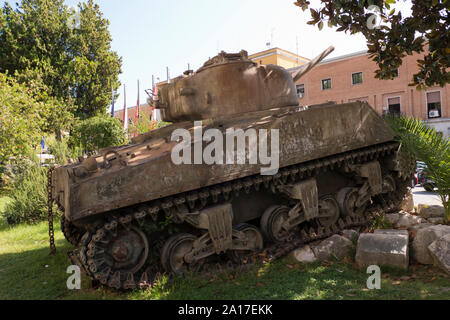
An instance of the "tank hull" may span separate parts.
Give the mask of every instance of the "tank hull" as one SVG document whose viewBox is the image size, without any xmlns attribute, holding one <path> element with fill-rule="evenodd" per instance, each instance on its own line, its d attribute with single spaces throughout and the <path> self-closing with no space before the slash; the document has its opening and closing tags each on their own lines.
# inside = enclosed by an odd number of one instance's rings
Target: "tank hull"
<svg viewBox="0 0 450 320">
<path fill-rule="evenodd" d="M 116 156 L 116 160 L 108 161 L 109 169 L 105 164 L 105 153 L 94 158 L 95 164 L 86 170 L 88 161 L 75 165 L 58 168 L 55 173 L 54 193 L 55 199 L 64 209 L 66 218 L 71 221 L 76 221 L 140 203 L 168 197 L 181 193 L 231 181 L 236 179 L 259 174 L 269 165 L 237 164 L 184 164 L 176 165 L 172 160 L 172 152 L 179 142 L 171 141 L 171 132 L 178 128 L 188 129 L 194 139 L 194 130 L 205 131 L 211 127 L 222 131 L 225 142 L 227 129 L 243 129 L 268 130 L 277 129 L 279 134 L 279 167 L 281 168 L 392 141 L 394 140 L 394 134 L 387 124 L 367 103 L 356 102 L 339 105 L 324 105 L 307 108 L 293 107 L 274 109 L 218 118 L 213 120 L 203 120 L 201 128 L 189 122 L 177 124 L 136 138 L 130 146 L 112 149 Z M 192 151 L 197 140 L 192 139 Z M 118 157 L 126 161 L 117 161 Z"/>
</svg>

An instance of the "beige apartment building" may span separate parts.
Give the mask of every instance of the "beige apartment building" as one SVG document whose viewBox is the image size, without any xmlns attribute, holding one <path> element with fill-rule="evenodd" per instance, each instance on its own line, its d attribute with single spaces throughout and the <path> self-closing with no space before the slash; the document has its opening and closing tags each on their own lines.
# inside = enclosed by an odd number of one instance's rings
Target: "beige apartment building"
<svg viewBox="0 0 450 320">
<path fill-rule="evenodd" d="M 277 47 L 270 49 L 266 50 L 253 54 L 249 55 L 249 59 L 261 65 L 274 64 L 282 67 L 286 69 L 294 68 L 305 64 L 311 61 L 310 59 L 303 57 L 283 49 Z"/>
</svg>

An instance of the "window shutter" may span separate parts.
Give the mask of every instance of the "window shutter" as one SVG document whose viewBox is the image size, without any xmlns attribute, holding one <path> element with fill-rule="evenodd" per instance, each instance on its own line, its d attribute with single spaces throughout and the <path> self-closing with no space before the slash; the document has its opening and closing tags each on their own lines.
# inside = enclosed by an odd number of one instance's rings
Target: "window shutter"
<svg viewBox="0 0 450 320">
<path fill-rule="evenodd" d="M 427 102 L 430 103 L 440 103 L 440 92 L 439 91 L 435 92 L 427 93 Z"/>
<path fill-rule="evenodd" d="M 400 97 L 396 97 L 398 98 L 389 98 L 388 101 L 388 105 L 393 105 L 400 104 Z"/>
</svg>

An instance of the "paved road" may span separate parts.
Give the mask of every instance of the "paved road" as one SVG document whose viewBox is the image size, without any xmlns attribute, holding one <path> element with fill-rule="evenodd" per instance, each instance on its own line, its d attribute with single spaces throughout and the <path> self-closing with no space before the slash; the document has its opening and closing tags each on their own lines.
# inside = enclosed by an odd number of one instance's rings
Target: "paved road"
<svg viewBox="0 0 450 320">
<path fill-rule="evenodd" d="M 423 188 L 419 186 L 416 186 L 416 187 L 412 189 L 414 202 L 414 205 L 417 206 L 420 204 L 434 205 L 438 205 L 442 206 L 442 203 L 438 194 L 432 192 L 428 192 Z"/>
</svg>

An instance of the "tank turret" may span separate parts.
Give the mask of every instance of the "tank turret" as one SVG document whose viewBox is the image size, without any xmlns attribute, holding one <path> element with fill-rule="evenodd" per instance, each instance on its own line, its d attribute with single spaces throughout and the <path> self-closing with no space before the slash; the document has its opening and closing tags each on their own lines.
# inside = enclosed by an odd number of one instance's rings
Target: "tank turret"
<svg viewBox="0 0 450 320">
<path fill-rule="evenodd" d="M 160 86 L 155 104 L 156 108 L 161 110 L 162 120 L 171 122 L 193 121 L 256 111 L 285 107 L 298 106 L 298 99 L 296 91 L 295 82 L 335 49 L 330 47 L 311 62 L 303 66 L 292 76 L 290 72 L 283 68 L 275 65 L 259 65 L 250 60 L 246 51 L 242 50 L 240 53 L 230 54 L 222 51 L 219 55 L 209 60 L 195 73 L 189 70 L 181 76 L 174 79 L 169 83 Z"/>
</svg>

